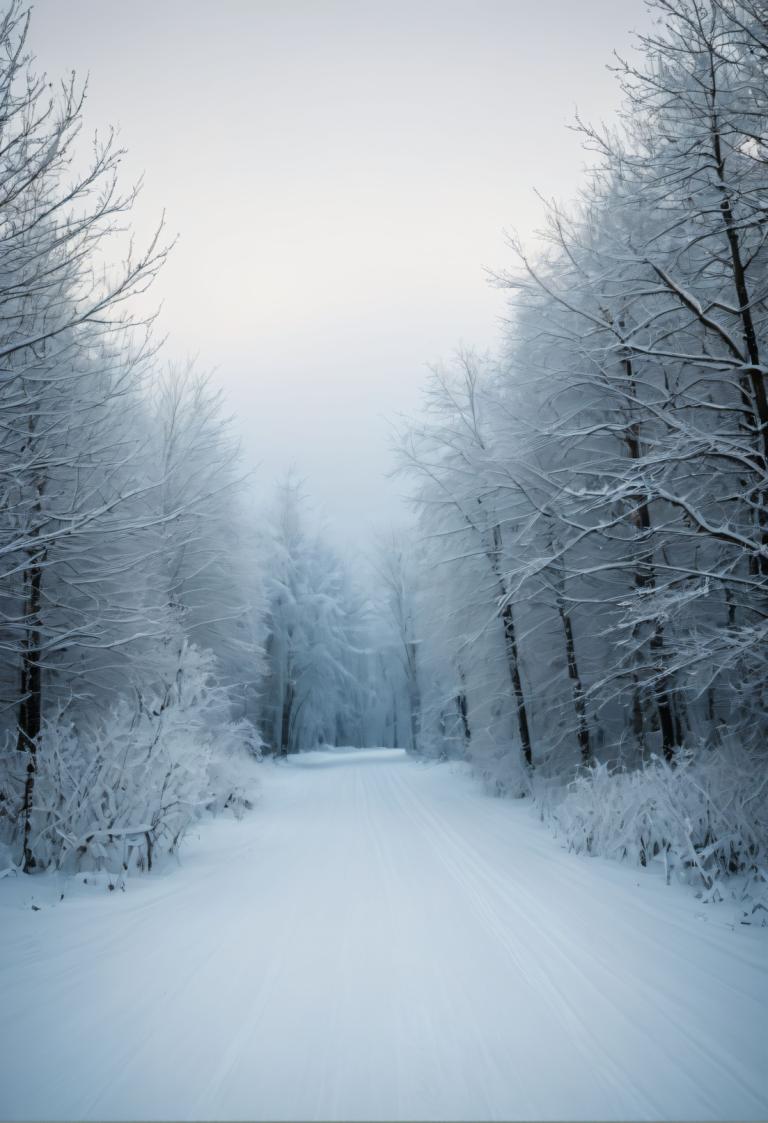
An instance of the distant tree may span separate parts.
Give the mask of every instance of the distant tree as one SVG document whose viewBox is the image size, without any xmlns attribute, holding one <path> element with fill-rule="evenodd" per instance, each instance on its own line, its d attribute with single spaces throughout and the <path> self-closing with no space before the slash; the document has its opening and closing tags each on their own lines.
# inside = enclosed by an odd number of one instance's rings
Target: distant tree
<svg viewBox="0 0 768 1123">
<path fill-rule="evenodd" d="M 380 595 L 393 631 L 395 660 L 406 701 L 408 740 L 406 747 L 418 752 L 421 721 L 421 696 L 413 582 L 414 578 L 414 566 L 409 557 L 404 537 L 393 532 L 386 536 L 380 536 L 375 545 L 374 567 L 380 586 Z M 396 686 L 393 701 L 395 712 L 399 711 L 399 690 Z"/>
<path fill-rule="evenodd" d="M 290 475 L 279 488 L 276 509 L 263 560 L 267 609 L 266 670 L 263 694 L 263 738 L 273 751 L 283 756 L 320 743 L 343 744 L 352 736 L 367 744 L 373 733 L 371 721 L 372 699 L 371 676 L 376 663 L 370 644 L 372 626 L 365 597 L 355 587 L 340 558 L 319 536 L 308 531 L 302 510 L 304 499 L 300 483 Z"/>
<path fill-rule="evenodd" d="M 426 421 L 414 424 L 403 434 L 399 451 L 401 467 L 422 482 L 413 499 L 422 516 L 425 533 L 448 544 L 460 566 L 473 568 L 480 629 L 485 632 L 489 621 L 496 621 L 510 686 L 523 761 L 527 769 L 533 765 L 529 710 L 524 688 L 513 598 L 509 596 L 504 570 L 504 532 L 498 509 L 498 488 L 489 482 L 486 470 L 492 455 L 481 381 L 482 360 L 470 351 L 459 351 L 453 369 L 434 369 L 428 391 Z"/>
<path fill-rule="evenodd" d="M 153 497 L 157 504 L 157 524 L 153 546 L 159 568 L 158 583 L 163 590 L 161 608 L 168 616 L 171 628 L 215 656 L 219 676 L 227 688 L 238 716 L 256 718 L 262 655 L 262 601 L 261 576 L 254 562 L 255 544 L 251 525 L 256 516 L 245 508 L 244 479 L 240 471 L 238 449 L 220 392 L 214 389 L 210 377 L 197 372 L 192 362 L 181 367 L 170 365 L 153 381 L 148 403 L 151 410 L 154 452 L 152 474 L 162 482 Z"/>
</svg>

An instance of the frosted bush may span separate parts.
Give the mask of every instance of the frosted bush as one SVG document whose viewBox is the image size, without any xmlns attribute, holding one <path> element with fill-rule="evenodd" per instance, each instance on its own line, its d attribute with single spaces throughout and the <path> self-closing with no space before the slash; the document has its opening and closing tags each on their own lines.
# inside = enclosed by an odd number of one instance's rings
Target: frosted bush
<svg viewBox="0 0 768 1123">
<path fill-rule="evenodd" d="M 766 877 L 768 830 L 768 804 L 765 797 L 768 778 L 765 755 L 731 743 L 686 754 L 673 765 L 656 757 L 637 771 L 612 770 L 607 764 L 597 764 L 572 782 L 560 803 L 549 803 L 548 816 L 557 832 L 574 851 L 610 857 L 643 866 L 657 858 L 665 864 L 668 881 L 673 871 L 709 891 L 724 877 L 741 873 L 763 881 Z"/>
<path fill-rule="evenodd" d="M 150 870 L 160 856 L 176 852 L 191 822 L 205 812 L 231 807 L 237 815 L 251 804 L 249 792 L 253 781 L 252 759 L 261 755 L 258 735 L 249 722 L 227 723 L 225 703 L 213 677 L 213 658 L 192 647 L 185 647 L 172 683 L 165 683 L 150 694 L 123 698 L 100 722 L 81 729 L 61 715 L 58 721 L 46 721 L 38 745 L 30 846 L 37 868 L 122 871 Z M 21 805 L 27 757 L 8 744 L 10 786 L 1 795 L 7 836 L 18 835 L 18 809 Z"/>
</svg>

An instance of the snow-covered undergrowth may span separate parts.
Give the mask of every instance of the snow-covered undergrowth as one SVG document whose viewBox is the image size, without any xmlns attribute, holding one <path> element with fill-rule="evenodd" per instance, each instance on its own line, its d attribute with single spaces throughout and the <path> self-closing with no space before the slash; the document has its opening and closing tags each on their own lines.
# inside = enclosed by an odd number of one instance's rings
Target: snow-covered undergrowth
<svg viewBox="0 0 768 1123">
<path fill-rule="evenodd" d="M 680 757 L 673 766 L 656 756 L 638 770 L 618 770 L 599 762 L 562 789 L 533 779 L 533 795 L 541 815 L 571 851 L 607 857 L 646 867 L 655 860 L 663 864 L 668 882 L 673 876 L 695 885 L 707 899 L 717 900 L 727 879 L 745 900 L 747 916 L 766 918 L 768 871 L 768 778 L 765 755 L 732 743 L 713 749 L 705 747 Z"/>
<path fill-rule="evenodd" d="M 100 720 L 80 729 L 62 713 L 57 721 L 46 721 L 37 746 L 34 800 L 30 818 L 29 846 L 37 869 L 51 868 L 67 872 L 104 870 L 113 873 L 149 870 L 165 855 L 175 853 L 190 823 L 205 813 L 230 808 L 238 815 L 251 806 L 255 780 L 253 763 L 260 756 L 259 737 L 250 722 L 228 722 L 226 701 L 216 684 L 212 656 L 188 646 L 173 681 L 157 686 L 151 693 L 122 699 Z M 2 773 L 10 778 L 0 796 L 0 843 L 8 854 L 0 856 L 0 866 L 13 865 L 20 848 L 20 823 L 28 756 L 9 741 L 5 748 L 9 766 Z"/>
</svg>

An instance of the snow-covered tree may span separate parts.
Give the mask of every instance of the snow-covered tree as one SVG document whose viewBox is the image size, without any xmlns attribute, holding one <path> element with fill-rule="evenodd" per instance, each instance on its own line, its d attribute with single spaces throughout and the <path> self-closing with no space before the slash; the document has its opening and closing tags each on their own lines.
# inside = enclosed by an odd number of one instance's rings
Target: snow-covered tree
<svg viewBox="0 0 768 1123">
<path fill-rule="evenodd" d="M 384 634 L 391 633 L 390 642 L 381 654 L 381 674 L 390 686 L 395 744 L 418 751 L 422 712 L 414 581 L 416 568 L 411 558 L 404 533 L 392 531 L 389 535 L 380 537 L 375 544 L 375 552 L 372 560 L 388 626 Z"/>
<path fill-rule="evenodd" d="M 366 593 L 352 579 L 340 557 L 309 526 L 301 484 L 291 474 L 280 487 L 263 556 L 267 612 L 266 667 L 262 704 L 264 741 L 273 752 L 283 755 L 325 743 L 339 745 L 380 743 L 382 732 L 391 725 L 389 689 L 380 698 L 382 657 L 386 668 L 388 652 L 376 647 L 385 633 Z"/>
<path fill-rule="evenodd" d="M 235 682 L 240 693 L 238 716 L 244 716 L 258 669 L 258 611 L 238 609 L 247 599 L 234 591 L 244 566 L 226 555 L 234 537 L 224 535 L 221 516 L 232 509 L 236 469 L 230 440 L 216 415 L 216 404 L 202 386 L 164 379 L 149 393 L 158 365 L 148 317 L 141 317 L 137 303 L 166 257 L 157 235 L 138 258 L 115 237 L 130 214 L 136 191 L 121 192 L 116 177 L 121 155 L 112 137 L 94 143 L 90 165 L 78 176 L 74 145 L 80 131 L 82 98 L 73 79 L 56 94 L 34 74 L 25 47 L 29 16 L 13 2 L 0 21 L 0 212 L 0 426 L 0 687 L 4 699 L 0 719 L 0 834 L 21 852 L 23 869 L 58 860 L 51 846 L 69 831 L 67 815 L 79 815 L 77 800 L 67 802 L 50 769 L 81 793 L 94 765 L 85 746 L 93 746 L 115 786 L 104 797 L 112 810 L 93 829 L 119 821 L 125 834 L 127 809 L 154 802 L 161 765 L 153 754 L 166 754 L 165 730 L 183 710 L 193 723 L 195 705 L 219 724 L 230 720 Z M 146 765 L 120 777 L 120 744 L 147 717 Z M 206 770 L 191 738 L 188 770 L 203 791 Z M 180 765 L 175 762 L 163 782 L 172 806 Z M 224 736 L 256 746 L 256 733 L 243 727 Z M 175 421 L 153 419 L 153 407 L 179 407 Z M 42 841 L 50 815 L 57 827 Z M 230 634 L 222 636 L 226 604 Z M 216 567 L 216 581 L 199 591 Z"/>
<path fill-rule="evenodd" d="M 497 361 L 481 363 L 467 353 L 433 378 L 425 415 L 412 423 L 402 443 L 401 460 L 411 475 L 423 542 L 425 572 L 435 575 L 418 622 L 426 711 L 441 714 L 458 681 L 466 686 L 471 758 L 479 762 L 477 732 L 490 728 L 500 749 L 485 755 L 483 770 L 509 789 L 510 764 L 519 749 L 539 794 L 547 776 L 569 781 L 580 766 L 579 801 L 588 837 L 599 808 L 583 801 L 591 777 L 621 776 L 637 768 L 643 780 L 615 788 L 618 802 L 647 784 L 649 794 L 666 784 L 678 765 L 689 779 L 674 782 L 675 800 L 689 782 L 707 791 L 721 759 L 733 762 L 743 786 L 764 767 L 767 556 L 766 271 L 766 29 L 765 11 L 748 0 L 651 0 L 658 30 L 640 39 L 640 63 L 617 66 L 625 101 L 619 129 L 582 128 L 586 145 L 598 153 L 580 199 L 570 208 L 550 203 L 542 243 L 533 250 L 514 241 L 515 266 L 498 278 L 511 292 L 509 318 Z M 734 830 L 742 863 L 755 833 L 742 822 Z M 743 760 L 729 742 L 726 728 L 739 731 Z M 503 664 L 508 672 L 504 685 L 487 672 Z M 516 750 L 505 723 L 515 717 Z M 482 697 L 497 703 L 477 712 Z M 746 786 L 735 802 L 747 806 Z"/>
<path fill-rule="evenodd" d="M 170 366 L 154 380 L 149 401 L 156 451 L 152 471 L 161 482 L 158 492 L 157 546 L 162 609 L 186 638 L 215 655 L 219 676 L 227 685 L 238 716 L 256 717 L 262 641 L 261 576 L 255 564 L 255 513 L 248 511 L 245 493 L 246 480 L 240 470 L 238 449 L 229 419 L 225 416 L 222 394 L 213 388 L 210 376 L 200 375 L 190 362 L 183 367 Z"/>
</svg>

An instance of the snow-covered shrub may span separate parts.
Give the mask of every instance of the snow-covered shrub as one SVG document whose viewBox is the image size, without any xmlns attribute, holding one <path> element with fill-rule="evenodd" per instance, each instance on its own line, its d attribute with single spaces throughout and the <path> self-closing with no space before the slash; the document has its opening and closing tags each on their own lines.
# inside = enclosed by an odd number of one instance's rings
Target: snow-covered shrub
<svg viewBox="0 0 768 1123">
<path fill-rule="evenodd" d="M 613 770 L 606 764 L 597 764 L 569 784 L 566 796 L 556 804 L 548 793 L 547 817 L 568 847 L 578 852 L 605 856 L 644 866 L 656 858 L 665 863 L 668 880 L 672 870 L 710 890 L 718 880 L 733 874 L 747 874 L 763 878 L 768 861 L 768 775 L 765 755 L 728 742 L 715 748 L 703 747 L 680 756 L 674 765 L 656 757 L 635 771 Z"/>
<path fill-rule="evenodd" d="M 245 718 L 219 726 L 208 731 L 206 738 L 207 748 L 207 778 L 212 797 L 206 805 L 206 810 L 217 812 L 226 808 L 232 810 L 236 817 L 240 818 L 244 812 L 252 808 L 253 762 L 262 760 L 262 741 L 255 727 Z"/>
<path fill-rule="evenodd" d="M 184 643 L 175 675 L 150 693 L 125 697 L 99 721 L 80 729 L 62 713 L 57 721 L 46 722 L 37 744 L 35 789 L 29 845 L 37 868 L 52 867 L 69 871 L 103 869 L 111 871 L 150 870 L 159 857 L 176 851 L 190 823 L 204 812 L 230 807 L 238 814 L 251 805 L 252 762 L 261 755 L 258 735 L 248 721 L 226 722 L 226 700 L 214 677 L 214 660 L 210 655 Z M 4 773 L 12 778 L 2 799 L 7 828 L 14 831 L 13 807 L 21 807 L 27 757 L 10 744 L 4 749 L 12 764 Z"/>
</svg>

